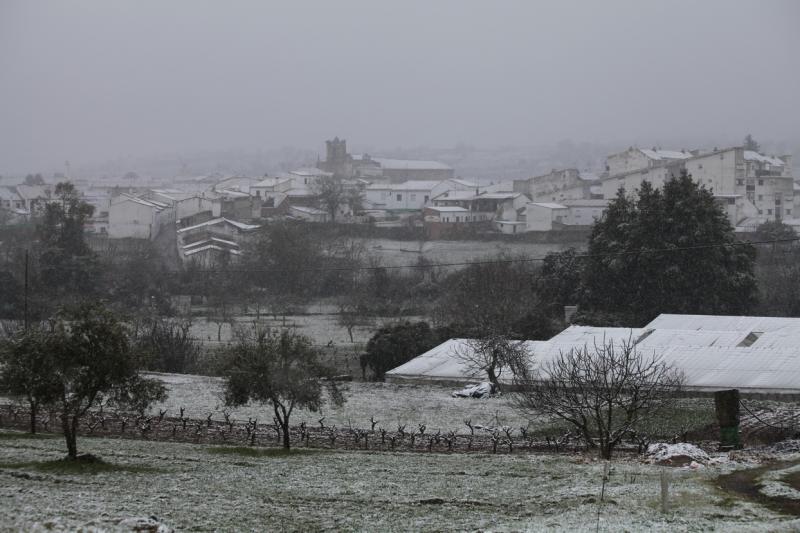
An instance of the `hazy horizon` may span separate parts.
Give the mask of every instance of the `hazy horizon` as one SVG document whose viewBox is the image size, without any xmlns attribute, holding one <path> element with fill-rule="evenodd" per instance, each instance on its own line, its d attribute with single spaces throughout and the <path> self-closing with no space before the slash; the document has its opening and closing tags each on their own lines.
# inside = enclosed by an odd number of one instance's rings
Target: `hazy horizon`
<svg viewBox="0 0 800 533">
<path fill-rule="evenodd" d="M 791 1 L 745 2 L 540 2 L 408 1 L 395 3 L 348 0 L 337 2 L 216 2 L 190 1 L 109 3 L 100 1 L 28 2 L 11 0 L 0 4 L 0 116 L 0 175 L 61 168 L 68 159 L 74 168 L 120 159 L 211 152 L 261 153 L 291 147 L 321 154 L 325 138 L 346 137 L 351 147 L 373 147 L 385 154 L 425 146 L 443 149 L 462 144 L 484 147 L 555 145 L 563 139 L 605 145 L 665 145 L 677 139 L 695 143 L 734 143 L 749 132 L 761 141 L 798 150 L 800 75 L 796 54 L 800 47 L 800 3 Z"/>
</svg>

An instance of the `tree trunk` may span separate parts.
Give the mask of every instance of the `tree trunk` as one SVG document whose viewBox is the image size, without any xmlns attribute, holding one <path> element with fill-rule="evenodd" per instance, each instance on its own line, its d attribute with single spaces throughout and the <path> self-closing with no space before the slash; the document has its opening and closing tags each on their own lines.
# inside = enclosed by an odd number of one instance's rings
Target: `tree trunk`
<svg viewBox="0 0 800 533">
<path fill-rule="evenodd" d="M 29 400 L 30 408 L 30 434 L 36 434 L 37 424 L 37 410 L 38 406 L 36 401 Z"/>
<path fill-rule="evenodd" d="M 283 448 L 287 451 L 291 449 L 290 437 L 288 420 L 281 422 L 283 437 Z"/>
<path fill-rule="evenodd" d="M 495 391 L 499 391 L 500 387 L 497 376 L 495 372 L 495 363 L 489 365 L 486 371 L 488 378 L 490 382 L 494 387 Z"/>
<path fill-rule="evenodd" d="M 613 450 L 613 445 L 609 440 L 602 439 L 600 445 L 599 449 L 601 458 L 607 460 L 611 459 Z"/>
<path fill-rule="evenodd" d="M 76 441 L 77 423 L 77 417 L 73 417 L 72 421 L 65 412 L 62 415 L 62 427 L 66 442 L 69 459 L 74 460 L 77 458 L 77 445 Z"/>
</svg>

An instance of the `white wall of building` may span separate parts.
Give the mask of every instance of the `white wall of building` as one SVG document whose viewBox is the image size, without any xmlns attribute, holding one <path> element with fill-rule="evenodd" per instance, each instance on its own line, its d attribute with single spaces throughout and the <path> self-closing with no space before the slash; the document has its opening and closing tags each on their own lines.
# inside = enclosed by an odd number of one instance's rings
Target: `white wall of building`
<svg viewBox="0 0 800 533">
<path fill-rule="evenodd" d="M 365 194 L 366 201 L 380 208 L 394 210 L 420 210 L 424 207 L 431 204 L 431 199 L 450 189 L 446 181 L 441 182 L 419 182 L 419 186 L 412 182 L 407 182 L 398 184 L 378 185 L 367 187 Z"/>
<path fill-rule="evenodd" d="M 110 238 L 129 238 L 150 239 L 155 234 L 156 216 L 156 208 L 135 201 L 126 197 L 112 202 L 109 208 L 109 220 L 108 233 Z"/>
<path fill-rule="evenodd" d="M 564 222 L 568 215 L 568 207 L 557 204 L 528 203 L 526 209 L 526 231 L 551 231 L 553 228 L 553 222 Z"/>
</svg>

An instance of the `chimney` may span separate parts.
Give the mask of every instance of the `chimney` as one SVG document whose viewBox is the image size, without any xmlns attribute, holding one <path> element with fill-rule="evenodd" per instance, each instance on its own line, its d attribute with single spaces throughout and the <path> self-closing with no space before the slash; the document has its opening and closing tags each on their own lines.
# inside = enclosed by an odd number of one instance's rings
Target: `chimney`
<svg viewBox="0 0 800 533">
<path fill-rule="evenodd" d="M 578 307 L 577 305 L 564 305 L 564 317 L 565 323 L 571 325 L 573 316 L 576 314 Z"/>
</svg>

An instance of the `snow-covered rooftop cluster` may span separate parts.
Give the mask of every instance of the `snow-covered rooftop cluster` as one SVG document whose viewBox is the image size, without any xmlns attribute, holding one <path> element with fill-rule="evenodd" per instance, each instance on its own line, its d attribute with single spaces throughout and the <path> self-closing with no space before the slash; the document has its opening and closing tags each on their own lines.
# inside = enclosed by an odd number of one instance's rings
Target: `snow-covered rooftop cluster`
<svg viewBox="0 0 800 533">
<path fill-rule="evenodd" d="M 650 158 L 659 161 L 672 159 L 674 160 L 687 159 L 693 156 L 689 151 L 678 151 L 655 149 L 640 149 L 640 151 Z"/>
</svg>

